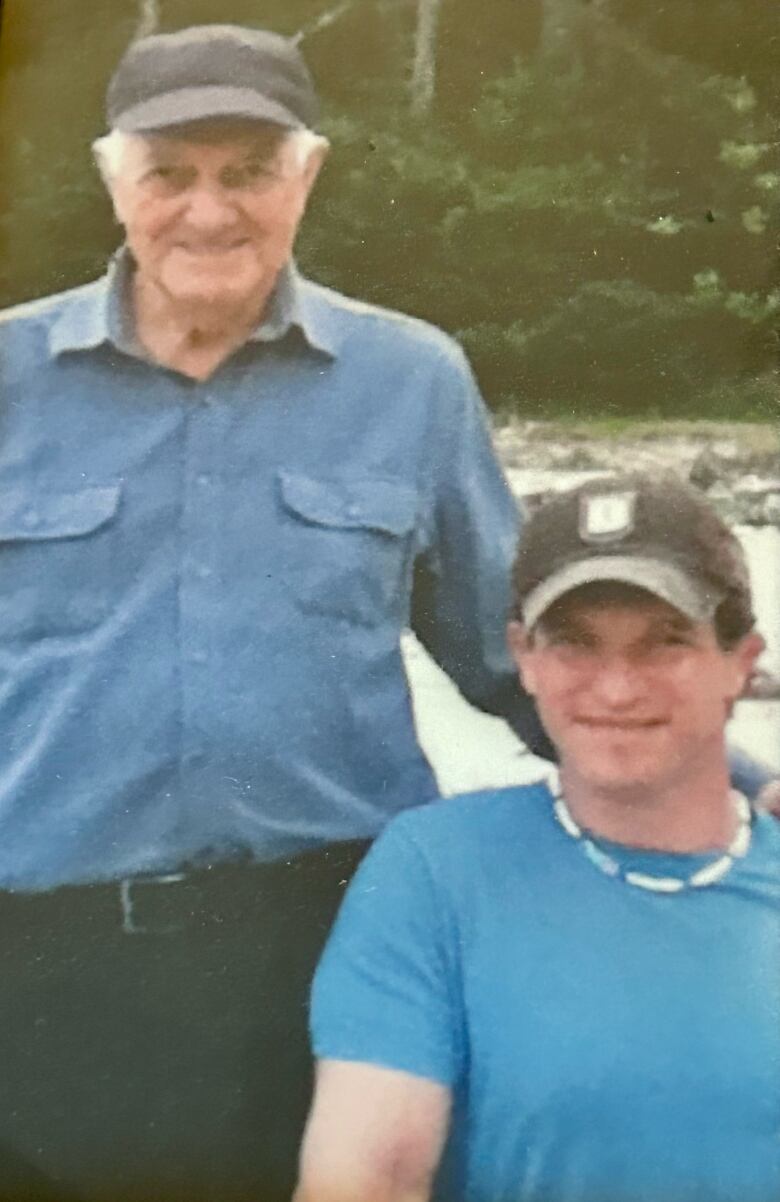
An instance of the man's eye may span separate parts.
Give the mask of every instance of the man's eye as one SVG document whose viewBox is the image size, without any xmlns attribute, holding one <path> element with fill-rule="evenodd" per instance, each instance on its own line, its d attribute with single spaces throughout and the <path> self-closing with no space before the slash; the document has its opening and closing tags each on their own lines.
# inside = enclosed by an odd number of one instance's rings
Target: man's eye
<svg viewBox="0 0 780 1202">
<path fill-rule="evenodd" d="M 190 174 L 186 168 L 169 165 L 158 165 L 151 169 L 146 176 L 147 181 L 163 190 L 173 192 L 183 190 L 190 181 Z"/>
<path fill-rule="evenodd" d="M 663 658 L 672 655 L 694 645 L 691 637 L 683 632 L 675 632 L 671 631 L 662 634 L 647 643 L 644 652 L 645 656 Z"/>
<path fill-rule="evenodd" d="M 659 641 L 662 646 L 688 646 L 692 644 L 692 639 L 690 635 L 680 631 L 668 631 L 663 634 Z"/>
<path fill-rule="evenodd" d="M 277 177 L 269 163 L 259 160 L 252 160 L 240 166 L 226 168 L 222 173 L 222 182 L 224 186 L 231 188 L 249 188 L 257 186 L 264 186 L 274 181 Z"/>
<path fill-rule="evenodd" d="M 254 160 L 245 165 L 244 169 L 248 177 L 253 179 L 264 178 L 274 178 L 275 173 L 271 164 L 267 162 L 258 160 Z"/>
<path fill-rule="evenodd" d="M 588 650 L 592 645 L 590 640 L 586 636 L 574 633 L 559 633 L 551 638 L 550 642 L 552 646 L 573 652 L 580 652 Z"/>
</svg>

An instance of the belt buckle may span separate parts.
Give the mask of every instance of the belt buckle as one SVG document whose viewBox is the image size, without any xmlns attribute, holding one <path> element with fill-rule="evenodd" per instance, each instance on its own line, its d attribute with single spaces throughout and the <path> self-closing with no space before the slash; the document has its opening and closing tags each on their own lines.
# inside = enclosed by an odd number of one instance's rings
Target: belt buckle
<svg viewBox="0 0 780 1202">
<path fill-rule="evenodd" d="M 154 876 L 122 878 L 119 882 L 119 896 L 121 912 L 121 930 L 127 935 L 152 934 L 167 934 L 174 933 L 182 929 L 180 925 L 172 925 L 150 928 L 137 920 L 135 890 L 148 887 L 156 888 L 178 883 L 186 879 L 186 872 L 175 872 Z"/>
</svg>

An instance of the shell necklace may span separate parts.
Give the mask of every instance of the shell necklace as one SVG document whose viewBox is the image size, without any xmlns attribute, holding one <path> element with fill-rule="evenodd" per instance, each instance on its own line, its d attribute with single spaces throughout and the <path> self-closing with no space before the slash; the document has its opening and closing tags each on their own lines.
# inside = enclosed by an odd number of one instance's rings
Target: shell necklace
<svg viewBox="0 0 780 1202">
<path fill-rule="evenodd" d="M 604 874 L 638 888 L 660 893 L 678 893 L 686 889 L 707 887 L 723 879 L 729 872 L 737 858 L 744 857 L 750 847 L 751 837 L 751 807 L 743 794 L 735 790 L 731 790 L 730 797 L 737 819 L 737 831 L 725 851 L 686 877 L 657 876 L 624 869 L 618 860 L 598 846 L 580 827 L 573 818 L 561 791 L 559 773 L 549 782 L 556 819 L 565 832 L 579 844 L 587 858 Z"/>
</svg>

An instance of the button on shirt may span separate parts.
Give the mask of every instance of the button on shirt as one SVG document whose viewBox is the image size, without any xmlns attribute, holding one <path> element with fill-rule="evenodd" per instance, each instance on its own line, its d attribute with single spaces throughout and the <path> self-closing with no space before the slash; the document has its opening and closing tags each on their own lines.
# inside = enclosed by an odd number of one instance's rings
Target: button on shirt
<svg viewBox="0 0 780 1202">
<path fill-rule="evenodd" d="M 503 642 L 508 596 L 507 570 L 516 537 L 517 513 L 493 455 L 483 408 L 462 354 L 446 336 L 421 322 L 356 303 L 302 279 L 291 269 L 283 275 L 269 318 L 245 345 L 203 383 L 148 362 L 135 342 L 126 299 L 132 265 L 121 254 L 106 277 L 83 288 L 6 312 L 0 327 L 3 408 L 0 447 L 0 833 L 0 887 L 26 889 L 117 878 L 242 855 L 269 860 L 329 841 L 374 836 L 393 813 L 434 796 L 434 777 L 417 743 L 399 644 L 400 631 L 410 623 L 471 702 L 504 714 L 531 737 L 539 730 L 529 699 L 519 693 Z"/>
</svg>

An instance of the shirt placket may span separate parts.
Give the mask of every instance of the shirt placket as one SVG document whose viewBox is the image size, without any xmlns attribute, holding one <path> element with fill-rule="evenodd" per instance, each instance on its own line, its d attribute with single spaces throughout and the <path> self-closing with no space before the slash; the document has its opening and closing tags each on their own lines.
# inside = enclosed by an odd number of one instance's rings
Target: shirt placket
<svg viewBox="0 0 780 1202">
<path fill-rule="evenodd" d="M 197 796 L 196 778 L 201 779 L 209 760 L 208 733 L 212 726 L 209 711 L 218 695 L 219 654 L 217 621 L 219 577 L 218 565 L 222 503 L 224 495 L 224 474 L 221 462 L 225 412 L 208 389 L 198 386 L 186 416 L 183 461 L 182 529 L 179 598 L 182 728 L 181 757 L 183 784 L 190 787 L 190 796 Z"/>
</svg>

